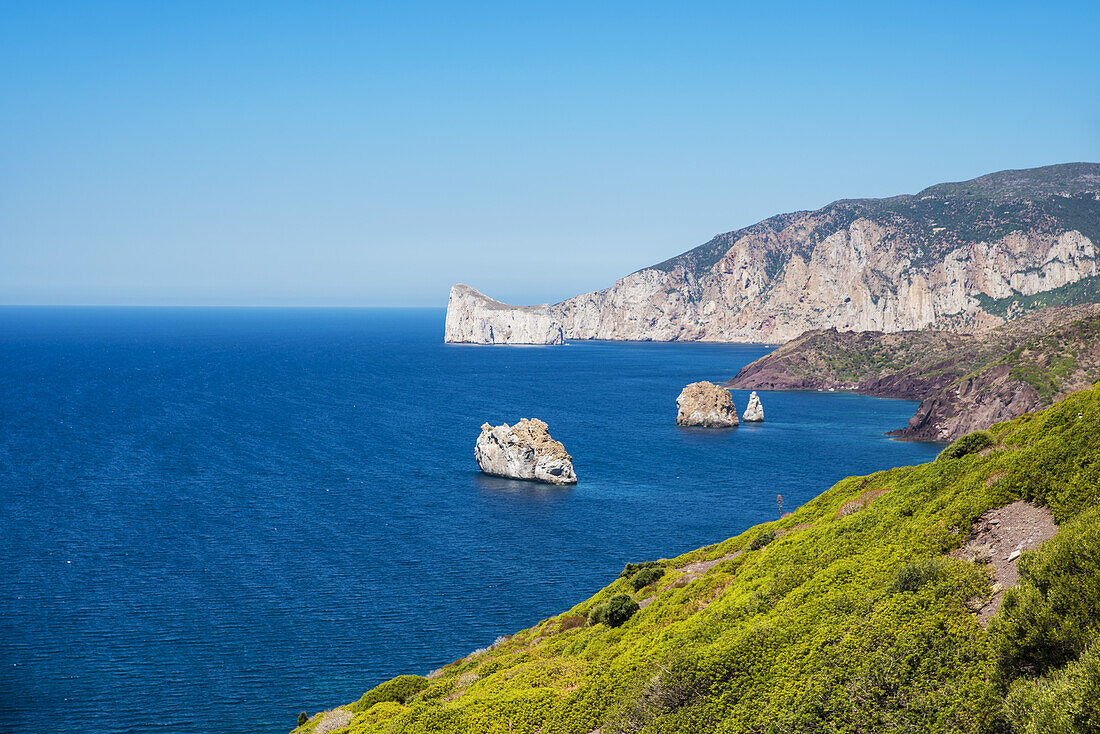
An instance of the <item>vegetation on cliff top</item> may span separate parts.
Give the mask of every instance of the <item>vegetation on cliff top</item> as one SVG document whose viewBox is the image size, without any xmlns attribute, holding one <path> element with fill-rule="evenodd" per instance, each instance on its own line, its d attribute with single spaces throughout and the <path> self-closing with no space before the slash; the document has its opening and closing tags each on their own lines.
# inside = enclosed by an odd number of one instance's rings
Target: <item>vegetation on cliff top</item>
<svg viewBox="0 0 1100 734">
<path fill-rule="evenodd" d="M 346 732 L 586 733 L 591 732 L 927 732 L 1086 731 L 1098 722 L 1096 696 L 1100 683 L 1100 479 L 1100 389 L 1089 388 L 1042 412 L 992 427 L 986 447 L 926 464 L 846 479 L 786 517 L 674 559 L 631 567 L 602 591 L 572 609 L 448 665 L 425 678 L 403 677 L 381 685 L 349 708 L 355 714 Z M 1049 507 L 1062 528 L 1053 542 L 1021 557 L 1022 585 L 1009 593 L 987 632 L 970 611 L 993 593 L 988 568 L 944 555 L 962 545 L 979 515 L 1020 498 Z M 585 622 L 592 610 L 624 596 L 640 605 L 618 626 Z M 647 568 L 660 568 L 652 582 L 637 591 L 630 581 Z M 303 734 L 318 726 L 316 718 L 297 730 Z"/>
<path fill-rule="evenodd" d="M 980 306 L 985 312 L 1004 318 L 1015 318 L 1039 309 L 1051 306 L 1068 306 L 1100 302 L 1100 276 L 1093 276 L 1049 290 L 1030 295 L 1019 294 L 998 299 L 994 299 L 983 293 L 977 296 Z"/>
<path fill-rule="evenodd" d="M 1095 243 L 1100 241 L 1100 163 L 1069 163 L 1030 169 L 1000 171 L 967 181 L 935 184 L 912 196 L 908 194 L 878 199 L 842 199 L 813 212 L 805 211 L 780 214 L 746 228 L 718 235 L 706 243 L 651 267 L 668 271 L 680 266 L 698 275 L 713 267 L 740 238 L 753 233 L 780 233 L 791 224 L 803 219 L 806 242 L 816 242 L 862 218 L 895 226 L 910 236 L 918 261 L 971 242 L 995 240 L 1016 231 L 1056 234 L 1075 229 Z"/>
</svg>

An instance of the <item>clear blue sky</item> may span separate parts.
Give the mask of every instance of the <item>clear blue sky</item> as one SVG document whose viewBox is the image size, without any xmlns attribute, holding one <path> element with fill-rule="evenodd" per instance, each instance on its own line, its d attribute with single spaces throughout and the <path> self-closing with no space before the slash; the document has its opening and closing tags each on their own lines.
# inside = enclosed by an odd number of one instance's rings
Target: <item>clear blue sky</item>
<svg viewBox="0 0 1100 734">
<path fill-rule="evenodd" d="M 627 273 L 780 211 L 818 207 L 837 198 L 890 195 L 997 170 L 1100 158 L 1100 3 L 668 3 L 577 3 L 149 2 L 19 0 L 0 4 L 0 303 L 444 305 L 449 285 L 460 280 L 512 302 L 552 301 L 605 286 Z"/>
</svg>

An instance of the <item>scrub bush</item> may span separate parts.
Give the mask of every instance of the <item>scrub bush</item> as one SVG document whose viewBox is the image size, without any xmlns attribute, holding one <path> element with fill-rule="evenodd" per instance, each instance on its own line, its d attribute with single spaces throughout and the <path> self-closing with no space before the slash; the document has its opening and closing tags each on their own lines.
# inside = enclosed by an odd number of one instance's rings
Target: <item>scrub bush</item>
<svg viewBox="0 0 1100 734">
<path fill-rule="evenodd" d="M 775 540 L 776 536 L 774 530 L 768 529 L 756 535 L 748 545 L 747 549 L 751 551 L 762 548 Z"/>
<path fill-rule="evenodd" d="M 641 608 L 628 594 L 619 594 L 612 597 L 608 601 L 593 607 L 589 614 L 588 623 L 591 626 L 602 623 L 610 627 L 617 627 L 623 624 L 636 612 Z"/>
<path fill-rule="evenodd" d="M 663 567 L 649 567 L 639 571 L 631 577 L 630 584 L 637 592 L 655 582 L 664 576 L 666 572 Z"/>
<path fill-rule="evenodd" d="M 955 440 L 938 455 L 936 461 L 956 459 L 971 454 L 976 453 L 994 444 L 994 438 L 988 430 L 980 430 L 965 435 Z"/>
<path fill-rule="evenodd" d="M 1100 645 L 1094 644 L 1077 660 L 1061 671 L 1049 677 L 1036 679 L 1021 678 L 1013 684 L 1005 702 L 1005 713 L 1016 734 L 1084 734 L 1100 731 Z"/>
<path fill-rule="evenodd" d="M 620 594 L 613 597 L 608 601 L 606 610 L 603 621 L 610 627 L 617 627 L 623 624 L 635 613 L 640 609 L 639 605 L 628 595 L 624 594 Z"/>
<path fill-rule="evenodd" d="M 946 573 L 944 560 L 937 558 L 930 558 L 905 564 L 897 569 L 892 582 L 888 590 L 889 595 L 904 592 L 916 592 L 928 582 L 942 578 Z"/>
<path fill-rule="evenodd" d="M 297 726 L 300 727 L 307 723 L 308 719 L 308 715 L 305 711 L 301 711 L 297 718 Z"/>
<path fill-rule="evenodd" d="M 405 703 L 410 699 L 429 685 L 428 679 L 415 675 L 402 675 L 380 684 L 363 695 L 360 700 L 348 707 L 351 712 L 356 713 L 368 710 L 377 703 L 386 702 Z"/>
<path fill-rule="evenodd" d="M 640 571 L 645 569 L 662 567 L 664 564 L 659 561 L 645 561 L 647 562 L 635 563 L 629 563 L 625 564 L 623 571 L 619 574 L 619 578 L 627 578 L 631 577 Z"/>
</svg>

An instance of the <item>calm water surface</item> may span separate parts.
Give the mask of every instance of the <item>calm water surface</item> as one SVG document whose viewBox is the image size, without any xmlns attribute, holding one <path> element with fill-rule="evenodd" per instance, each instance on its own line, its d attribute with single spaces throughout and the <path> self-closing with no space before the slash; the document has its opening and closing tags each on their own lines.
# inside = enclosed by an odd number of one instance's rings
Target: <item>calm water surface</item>
<svg viewBox="0 0 1100 734">
<path fill-rule="evenodd" d="M 581 342 L 558 348 L 473 347 L 442 344 L 442 310 L 6 309 L 0 309 L 0 717 L 8 730 L 130 732 L 231 732 L 286 732 L 298 714 L 351 701 L 379 682 L 401 672 L 424 673 L 510 632 L 571 607 L 613 579 L 624 562 L 666 557 L 721 540 L 778 514 L 777 493 L 791 510 L 845 476 L 932 459 L 939 446 L 889 441 L 882 433 L 905 424 L 916 404 L 843 394 L 761 393 L 768 422 L 726 431 L 684 430 L 674 425 L 676 395 L 690 380 L 726 380 L 769 347 L 740 345 Z M 477 471 L 472 449 L 482 422 L 513 422 L 541 416 L 573 455 L 580 485 L 563 489 L 485 477 Z M 740 412 L 748 394 L 734 393 Z"/>
</svg>

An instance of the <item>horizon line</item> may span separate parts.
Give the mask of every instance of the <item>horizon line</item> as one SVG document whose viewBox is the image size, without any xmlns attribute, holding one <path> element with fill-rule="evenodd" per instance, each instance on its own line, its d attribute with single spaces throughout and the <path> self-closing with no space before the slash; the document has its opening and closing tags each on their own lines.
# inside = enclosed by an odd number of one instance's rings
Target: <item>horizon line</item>
<svg viewBox="0 0 1100 734">
<path fill-rule="evenodd" d="M 97 304 L 93 303 L 0 303 L 0 309 L 5 308 L 113 308 L 117 309 L 128 308 L 166 308 L 227 309 L 233 308 L 248 309 L 435 309 L 446 310 L 446 305 L 400 305 L 392 304 L 374 305 L 352 304 L 192 304 L 146 303 Z"/>
</svg>

